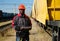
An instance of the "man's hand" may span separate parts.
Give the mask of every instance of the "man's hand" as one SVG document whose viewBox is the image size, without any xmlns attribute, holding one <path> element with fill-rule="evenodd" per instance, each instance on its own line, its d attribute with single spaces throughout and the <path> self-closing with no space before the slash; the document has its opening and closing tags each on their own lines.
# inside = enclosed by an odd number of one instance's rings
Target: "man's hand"
<svg viewBox="0 0 60 41">
<path fill-rule="evenodd" d="M 25 27 L 20 27 L 20 30 L 23 30 L 24 28 Z"/>
<path fill-rule="evenodd" d="M 32 26 L 28 26 L 30 27 L 20 27 L 20 30 L 31 30 L 32 28 Z"/>
<path fill-rule="evenodd" d="M 30 30 L 32 29 L 32 26 L 28 27 L 21 27 L 21 29 Z"/>
</svg>

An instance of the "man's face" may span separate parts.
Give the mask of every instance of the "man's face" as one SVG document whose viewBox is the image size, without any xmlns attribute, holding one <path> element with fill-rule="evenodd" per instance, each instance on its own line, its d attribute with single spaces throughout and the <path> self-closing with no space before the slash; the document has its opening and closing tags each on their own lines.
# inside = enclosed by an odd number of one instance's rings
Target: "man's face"
<svg viewBox="0 0 60 41">
<path fill-rule="evenodd" d="M 25 10 L 24 9 L 20 9 L 19 12 L 20 14 L 24 14 L 25 12 Z"/>
</svg>

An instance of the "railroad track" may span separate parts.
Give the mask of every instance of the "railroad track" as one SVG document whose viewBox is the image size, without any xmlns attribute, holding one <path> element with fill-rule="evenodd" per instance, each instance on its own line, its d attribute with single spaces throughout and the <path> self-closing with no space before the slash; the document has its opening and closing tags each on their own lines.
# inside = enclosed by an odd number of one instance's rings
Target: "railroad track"
<svg viewBox="0 0 60 41">
<path fill-rule="evenodd" d="M 48 30 L 44 30 L 52 37 L 52 30 L 50 29 L 46 29 Z"/>
<path fill-rule="evenodd" d="M 12 26 L 11 27 L 11 22 L 0 26 L 0 34 L 3 36 L 5 36 L 5 34 Z"/>
</svg>

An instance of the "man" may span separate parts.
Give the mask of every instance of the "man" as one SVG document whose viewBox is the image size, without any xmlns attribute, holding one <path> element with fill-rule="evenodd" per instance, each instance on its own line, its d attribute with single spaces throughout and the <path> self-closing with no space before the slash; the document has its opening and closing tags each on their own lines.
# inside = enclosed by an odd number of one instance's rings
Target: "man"
<svg viewBox="0 0 60 41">
<path fill-rule="evenodd" d="M 15 28 L 16 32 L 16 41 L 20 41 L 22 38 L 22 41 L 29 41 L 29 30 L 31 30 L 32 26 L 31 21 L 27 15 L 25 13 L 25 7 L 22 3 L 18 8 L 19 10 L 19 14 L 14 17 L 12 22 L 12 26 Z"/>
</svg>

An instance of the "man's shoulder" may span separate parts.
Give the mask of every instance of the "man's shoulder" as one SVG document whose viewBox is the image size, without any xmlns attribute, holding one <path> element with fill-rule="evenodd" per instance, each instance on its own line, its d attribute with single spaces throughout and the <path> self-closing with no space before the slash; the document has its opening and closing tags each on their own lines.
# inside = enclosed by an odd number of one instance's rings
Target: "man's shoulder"
<svg viewBox="0 0 60 41">
<path fill-rule="evenodd" d="M 17 15 L 12 18 L 14 19 L 18 16 Z"/>
<path fill-rule="evenodd" d="M 21 14 L 16 14 L 18 15 L 14 16 L 14 20 L 15 19 L 19 17 L 21 17 Z M 28 18 L 30 17 L 26 15 L 26 14 L 24 14 L 26 18 L 30 19 Z"/>
<path fill-rule="evenodd" d="M 25 17 L 28 18 L 30 17 L 25 14 Z"/>
<path fill-rule="evenodd" d="M 20 14 L 16 14 L 18 15 L 14 16 L 14 18 L 20 17 L 22 15 Z"/>
<path fill-rule="evenodd" d="M 17 15 L 13 17 L 13 21 L 14 20 L 18 18 L 18 13 Z"/>
</svg>

